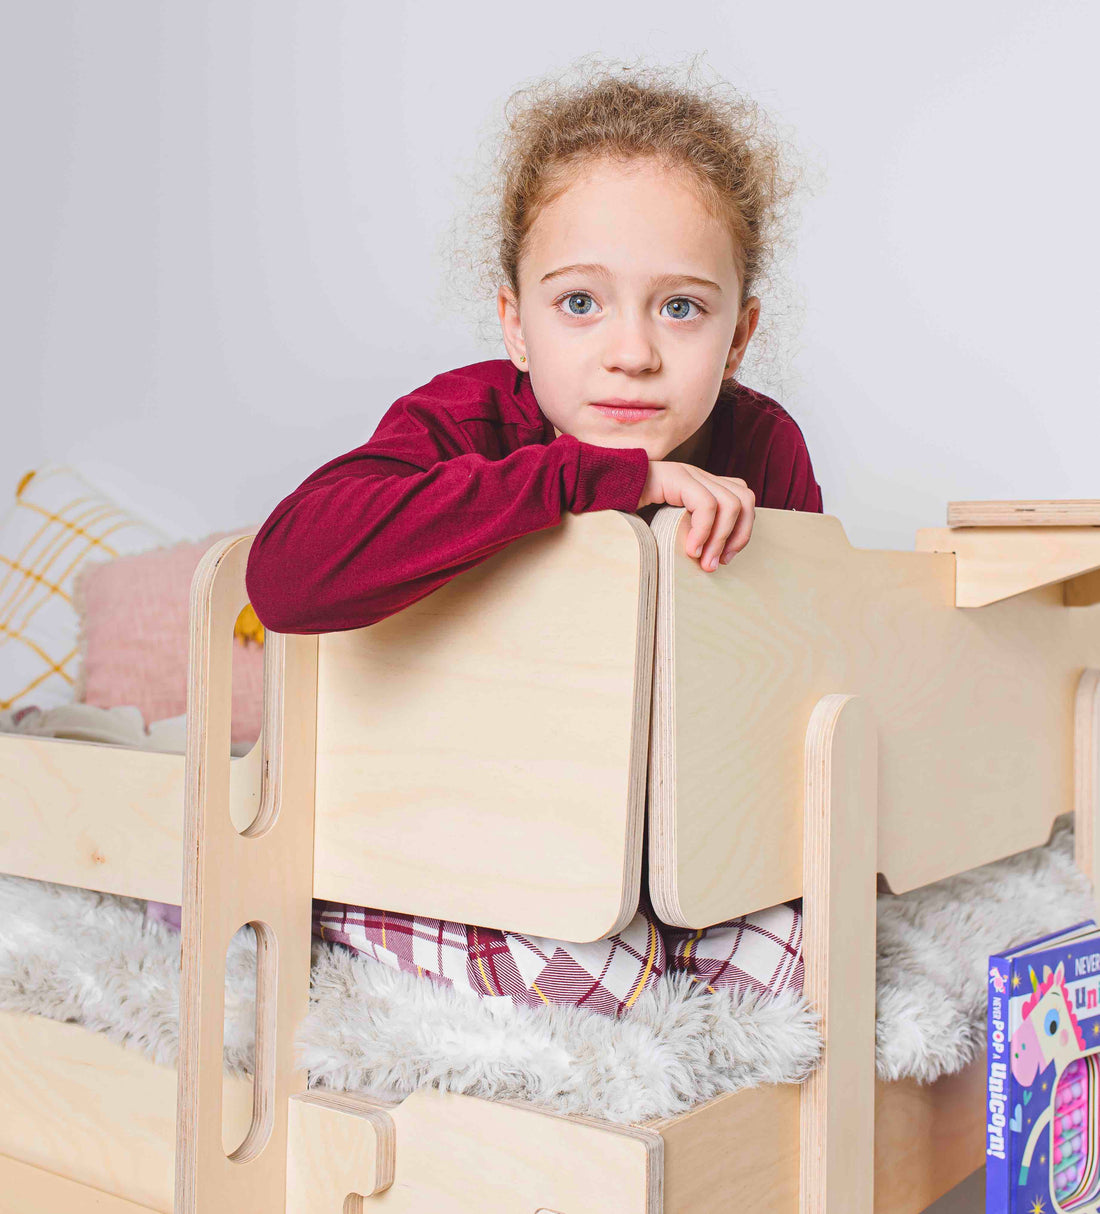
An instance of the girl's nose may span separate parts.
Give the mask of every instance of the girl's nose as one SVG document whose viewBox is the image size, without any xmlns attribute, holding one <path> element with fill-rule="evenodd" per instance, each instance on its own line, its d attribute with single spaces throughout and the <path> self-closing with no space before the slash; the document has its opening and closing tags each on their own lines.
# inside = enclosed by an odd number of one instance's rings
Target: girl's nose
<svg viewBox="0 0 1100 1214">
<path fill-rule="evenodd" d="M 659 370 L 661 362 L 656 344 L 644 327 L 635 323 L 626 322 L 609 328 L 604 354 L 604 369 L 611 371 L 619 371 L 629 374 Z"/>
</svg>

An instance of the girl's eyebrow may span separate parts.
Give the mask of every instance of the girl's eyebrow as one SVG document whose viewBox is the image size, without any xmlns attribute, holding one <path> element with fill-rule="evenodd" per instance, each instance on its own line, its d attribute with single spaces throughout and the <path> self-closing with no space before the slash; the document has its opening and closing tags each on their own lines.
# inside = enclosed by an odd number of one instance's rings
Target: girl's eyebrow
<svg viewBox="0 0 1100 1214">
<path fill-rule="evenodd" d="M 712 289 L 720 294 L 722 290 L 720 285 L 710 280 L 687 274 L 668 273 L 652 277 L 648 284 L 650 288 L 669 287 L 683 283 Z M 578 263 L 562 267 L 547 273 L 540 279 L 540 284 L 570 273 L 579 273 L 611 277 L 610 271 L 603 265 L 592 263 Z"/>
</svg>

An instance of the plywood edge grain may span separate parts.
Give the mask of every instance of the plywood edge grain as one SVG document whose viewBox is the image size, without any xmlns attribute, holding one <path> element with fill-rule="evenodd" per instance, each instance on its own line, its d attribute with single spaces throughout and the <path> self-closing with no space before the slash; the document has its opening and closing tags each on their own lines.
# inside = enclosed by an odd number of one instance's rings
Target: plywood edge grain
<svg viewBox="0 0 1100 1214">
<path fill-rule="evenodd" d="M 638 611 L 635 626 L 636 644 L 628 796 L 628 820 L 625 843 L 622 900 L 616 920 L 607 935 L 613 935 L 626 927 L 637 912 L 642 878 L 643 835 L 645 828 L 650 721 L 652 701 L 658 572 L 658 554 L 656 540 L 648 524 L 640 516 L 622 513 L 621 517 L 628 523 L 638 543 L 639 563 Z"/>
<path fill-rule="evenodd" d="M 874 1203 L 877 790 L 877 733 L 867 703 L 858 697 L 831 693 L 817 703 L 808 722 L 805 745 L 803 952 L 805 967 L 804 996 L 819 1010 L 824 1047 L 821 1063 L 800 1087 L 800 1214 L 872 1214 Z"/>
<path fill-rule="evenodd" d="M 947 526 L 952 527 L 1043 526 L 1100 526 L 1100 500 L 1092 499 L 1066 500 L 1038 499 L 1034 500 L 971 501 L 949 501 L 947 511 Z"/>
<path fill-rule="evenodd" d="M 658 555 L 649 757 L 648 808 L 650 898 L 657 916 L 669 925 L 686 926 L 679 900 L 676 867 L 677 843 L 675 664 L 675 565 L 677 540 L 686 509 L 664 506 L 657 511 L 650 523 Z"/>
</svg>

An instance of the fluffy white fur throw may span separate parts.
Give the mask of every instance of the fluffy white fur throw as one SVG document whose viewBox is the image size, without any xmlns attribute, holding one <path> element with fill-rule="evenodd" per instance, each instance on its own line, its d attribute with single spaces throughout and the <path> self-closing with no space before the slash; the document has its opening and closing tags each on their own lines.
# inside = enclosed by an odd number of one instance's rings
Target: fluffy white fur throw
<svg viewBox="0 0 1100 1214">
<path fill-rule="evenodd" d="M 709 1097 L 755 1084 L 800 1081 L 813 1068 L 821 1048 L 814 1014 L 802 999 L 741 1000 L 666 977 L 620 1020 L 569 1008 L 519 1009 L 477 1000 L 387 968 L 333 945 L 315 944 L 311 1008 L 298 1037 L 312 1086 L 364 1091 L 395 1100 L 425 1085 L 487 1097 L 528 1100 L 548 1108 L 627 1123 L 674 1115 Z M 879 897 L 877 1072 L 886 1079 L 913 1076 L 925 1082 L 966 1065 L 983 1048 L 986 955 L 1094 914 L 1089 885 L 1072 864 L 1072 833 L 1067 820 L 1059 823 L 1050 844 L 904 895 Z M 178 1044 L 179 937 L 158 923 L 146 923 L 139 901 L 12 877 L 0 877 L 0 1007 L 80 1022 L 167 1064 L 175 1063 Z M 229 957 L 225 1051 L 226 1068 L 239 1072 L 251 1069 L 254 1004 L 254 950 L 247 928 L 232 941 Z"/>
<path fill-rule="evenodd" d="M 924 1083 L 963 1068 L 985 1049 L 988 955 L 1097 916 L 1090 883 L 1075 865 L 1072 817 L 1066 816 L 1056 822 L 1048 844 L 895 897 L 887 895 L 878 898 L 877 1015 L 877 1070 L 882 1079 L 913 1077 Z"/>
</svg>

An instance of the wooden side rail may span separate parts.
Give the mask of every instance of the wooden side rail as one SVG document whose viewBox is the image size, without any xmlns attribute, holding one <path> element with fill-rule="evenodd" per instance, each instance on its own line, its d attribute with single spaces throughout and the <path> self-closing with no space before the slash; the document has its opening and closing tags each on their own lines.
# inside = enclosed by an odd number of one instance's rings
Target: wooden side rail
<svg viewBox="0 0 1100 1214">
<path fill-rule="evenodd" d="M 185 761 L 183 756 L 104 743 L 0 733 L 0 872 L 117 894 L 175 904 L 181 903 L 181 867 Z M 229 770 L 231 811 L 235 819 L 251 820 L 255 816 L 261 781 L 261 746 L 256 744 L 246 755 L 232 759 Z"/>
<path fill-rule="evenodd" d="M 560 525 L 525 536 L 409 607 L 369 626 L 319 637 L 315 889 L 318 898 L 575 941 L 593 941 L 621 930 L 635 915 L 640 887 L 657 573 L 656 542 L 643 519 L 614 510 L 565 515 Z"/>
<path fill-rule="evenodd" d="M 823 697 L 814 708 L 806 735 L 804 838 L 804 994 L 820 1010 L 824 1052 L 821 1064 L 802 1085 L 800 1116 L 800 1214 L 873 1214 L 875 1157 L 875 1068 L 877 736 L 867 703 L 856 697 L 835 694 Z"/>
<path fill-rule="evenodd" d="M 802 895 L 804 725 L 818 700 L 840 688 L 872 704 L 879 735 L 878 870 L 897 894 L 1047 842 L 1054 819 L 1074 808 L 1073 743 L 1076 689 L 1083 669 L 1100 667 L 1100 606 L 1066 609 L 1060 587 L 1040 587 L 977 612 L 956 609 L 956 556 L 937 553 L 852 549 L 837 519 L 792 511 L 758 510 L 752 542 L 728 565 L 706 574 L 682 550 L 687 511 L 663 506 L 652 522 L 660 553 L 649 786 L 649 866 L 654 908 L 664 922 L 690 928 L 704 927 Z M 1100 562 L 1100 528 L 1087 528 L 1084 538 Z M 1043 543 L 1048 528 L 1032 527 L 1029 534 Z M 999 529 L 1009 539 L 1022 529 Z"/>
<path fill-rule="evenodd" d="M 229 779 L 232 627 L 246 600 L 244 571 L 252 537 L 245 535 L 219 541 L 203 555 L 192 582 L 186 770 L 180 1045 L 176 1131 L 176 1214 L 270 1214 L 285 1208 L 288 1102 L 291 1095 L 304 1089 L 307 1077 L 293 1065 L 292 1037 L 308 1006 L 310 961 L 316 726 L 316 637 L 266 633 L 262 738 L 264 778 L 258 811 L 249 825 L 232 822 Z M 224 982 L 226 948 L 235 931 L 248 922 L 257 935 L 256 1048 L 251 1126 L 240 1145 L 227 1156 L 222 1141 Z"/>
<path fill-rule="evenodd" d="M 314 1093 L 291 1100 L 294 1133 L 290 1144 L 286 1214 L 366 1214 L 376 1206 L 371 1197 L 379 1194 L 379 1208 L 401 1211 L 446 1211 L 450 1214 L 510 1214 L 515 1211 L 567 1214 L 598 1210 L 601 1214 L 660 1214 L 666 1208 L 663 1199 L 664 1140 L 655 1130 L 545 1112 L 528 1105 L 420 1089 L 390 1109 L 357 1097 Z"/>
</svg>

